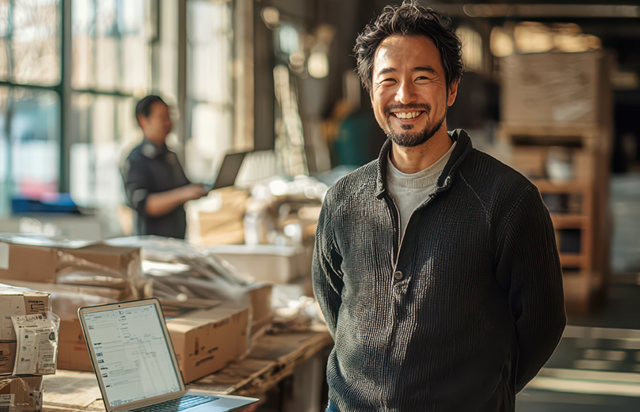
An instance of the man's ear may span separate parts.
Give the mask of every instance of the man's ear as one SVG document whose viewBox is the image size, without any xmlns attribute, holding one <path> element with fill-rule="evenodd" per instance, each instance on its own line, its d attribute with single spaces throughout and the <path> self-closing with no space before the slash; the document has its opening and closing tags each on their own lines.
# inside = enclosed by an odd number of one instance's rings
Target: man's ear
<svg viewBox="0 0 640 412">
<path fill-rule="evenodd" d="M 144 116 L 142 114 L 138 114 L 136 117 L 138 123 L 140 127 L 143 127 L 143 121 L 146 120 Z"/>
<path fill-rule="evenodd" d="M 457 95 L 458 87 L 460 82 L 460 78 L 454 82 L 448 87 L 447 100 L 447 107 L 451 107 L 454 103 L 456 99 Z"/>
</svg>

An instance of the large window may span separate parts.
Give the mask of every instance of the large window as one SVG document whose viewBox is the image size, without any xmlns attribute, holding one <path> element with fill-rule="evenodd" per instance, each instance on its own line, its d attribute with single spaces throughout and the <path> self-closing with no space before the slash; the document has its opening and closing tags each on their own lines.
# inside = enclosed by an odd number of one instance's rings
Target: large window
<svg viewBox="0 0 640 412">
<path fill-rule="evenodd" d="M 155 22 L 151 20 L 151 0 L 73 0 L 72 17 L 73 84 L 74 89 L 92 89 L 109 92 L 119 92 L 124 94 L 145 93 L 149 85 L 151 41 L 155 39 L 156 31 Z"/>
<path fill-rule="evenodd" d="M 70 126 L 70 187 L 73 198 L 82 205 L 116 209 L 124 200 L 119 167 L 122 158 L 143 137 L 134 118 L 135 101 L 151 89 L 150 72 L 152 44 L 157 38 L 157 22 L 153 19 L 155 0 L 72 0 L 72 51 L 73 73 L 71 81 L 73 92 L 71 103 L 73 120 Z"/>
<path fill-rule="evenodd" d="M 60 166 L 60 98 L 61 66 L 60 5 L 58 0 L 0 0 L 0 214 L 6 214 L 9 209 L 9 199 L 16 194 L 39 196 L 57 191 Z"/>
<path fill-rule="evenodd" d="M 224 153 L 233 148 L 233 84 L 232 80 L 233 42 L 231 2 L 198 0 L 190 0 L 187 4 L 187 43 L 188 47 L 187 92 L 187 109 L 186 172 L 193 181 L 209 182 L 222 160 Z"/>
<path fill-rule="evenodd" d="M 170 147 L 186 160 L 185 169 L 193 181 L 210 181 L 225 152 L 233 148 L 233 2 L 210 0 L 70 0 L 0 0 L 0 215 L 9 213 L 9 198 L 17 194 L 39 197 L 69 187 L 73 198 L 83 206 L 100 207 L 112 218 L 122 210 L 124 196 L 119 168 L 124 158 L 143 137 L 134 115 L 135 104 L 142 97 L 151 93 L 160 95 L 172 108 L 174 128 L 167 141 Z M 179 57 L 185 49 L 187 61 Z"/>
</svg>

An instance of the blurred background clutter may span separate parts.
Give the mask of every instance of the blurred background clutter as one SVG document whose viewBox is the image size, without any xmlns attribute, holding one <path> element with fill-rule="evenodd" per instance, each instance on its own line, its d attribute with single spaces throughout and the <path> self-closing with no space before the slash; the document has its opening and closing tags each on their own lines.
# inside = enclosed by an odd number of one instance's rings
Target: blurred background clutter
<svg viewBox="0 0 640 412">
<path fill-rule="evenodd" d="M 71 410 L 100 410 L 101 401 L 85 371 L 92 371 L 76 314 L 78 307 L 150 297 L 161 300 L 185 379 L 197 387 L 261 397 L 254 411 L 323 411 L 326 404 L 325 362 L 332 343 L 313 297 L 310 268 L 316 225 L 325 193 L 339 178 L 376 158 L 386 138 L 375 121 L 368 96 L 359 83 L 351 50 L 358 32 L 391 0 L 0 0 L 0 280 L 11 296 L 40 291 L 50 298 L 48 309 L 59 315 L 58 373 L 25 384 L 44 394 L 45 405 L 65 405 Z M 465 68 L 456 102 L 448 114 L 448 129 L 466 128 L 475 147 L 514 167 L 536 184 L 553 218 L 563 271 L 569 325 L 554 358 L 517 398 L 518 411 L 640 411 L 640 36 L 640 5 L 628 0 L 501 1 L 423 0 L 422 4 L 448 15 L 462 41 Z M 127 205 L 121 174 L 122 161 L 144 139 L 134 114 L 137 101 L 148 94 L 160 95 L 170 108 L 173 128 L 166 141 L 191 182 L 211 185 L 219 174 L 226 153 L 247 152 L 233 184 L 186 203 L 187 235 L 183 241 L 137 233 L 136 214 Z M 215 329 L 224 331 L 225 339 L 213 338 Z"/>
</svg>

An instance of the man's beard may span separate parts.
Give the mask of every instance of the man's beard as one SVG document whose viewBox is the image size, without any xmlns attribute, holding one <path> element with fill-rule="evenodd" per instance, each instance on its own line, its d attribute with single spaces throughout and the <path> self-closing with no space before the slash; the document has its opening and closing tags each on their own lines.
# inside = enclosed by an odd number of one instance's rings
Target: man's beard
<svg viewBox="0 0 640 412">
<path fill-rule="evenodd" d="M 408 127 L 407 131 L 403 133 L 394 133 L 391 125 L 390 114 L 391 107 L 387 109 L 387 123 L 388 129 L 385 133 L 396 145 L 403 147 L 413 147 L 421 145 L 430 139 L 442 126 L 446 118 L 448 107 L 445 110 L 445 112 L 439 122 L 433 124 L 428 120 L 424 128 L 420 131 L 408 131 L 414 128 L 411 126 L 400 126 L 403 128 Z M 423 108 L 427 117 L 430 113 L 431 109 L 431 105 L 409 105 L 402 108 L 409 108 L 407 109 L 418 108 Z"/>
</svg>

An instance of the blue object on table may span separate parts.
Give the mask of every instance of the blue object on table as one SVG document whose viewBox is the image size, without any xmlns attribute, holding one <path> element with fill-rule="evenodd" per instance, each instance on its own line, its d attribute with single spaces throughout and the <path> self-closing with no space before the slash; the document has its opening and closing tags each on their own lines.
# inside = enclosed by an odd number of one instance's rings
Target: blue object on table
<svg viewBox="0 0 640 412">
<path fill-rule="evenodd" d="M 13 196 L 11 201 L 12 213 L 14 214 L 31 213 L 80 213 L 79 209 L 68 193 L 58 194 L 55 198 L 44 200 L 31 198 L 19 195 Z"/>
</svg>

